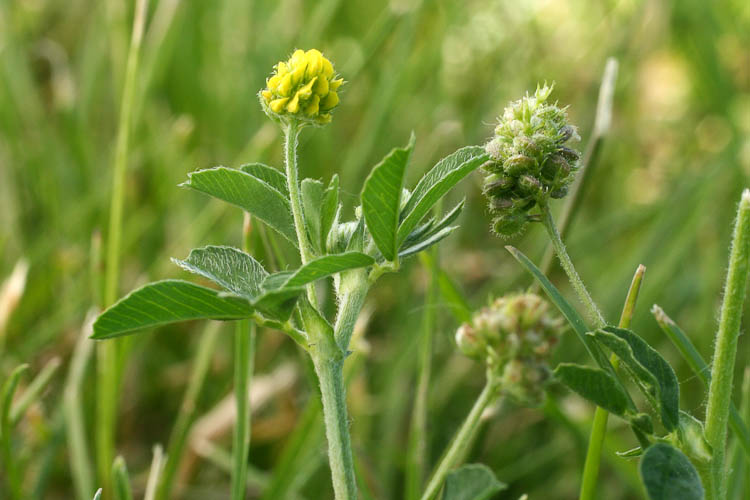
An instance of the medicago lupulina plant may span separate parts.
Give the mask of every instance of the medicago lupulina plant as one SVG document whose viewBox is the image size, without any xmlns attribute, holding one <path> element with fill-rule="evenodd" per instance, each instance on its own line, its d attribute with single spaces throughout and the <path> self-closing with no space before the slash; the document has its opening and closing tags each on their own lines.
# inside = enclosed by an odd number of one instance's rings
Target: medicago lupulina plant
<svg viewBox="0 0 750 500">
<path fill-rule="evenodd" d="M 508 250 L 533 276 L 565 317 L 595 363 L 594 367 L 562 362 L 554 371 L 555 378 L 597 406 L 582 480 L 580 500 L 598 499 L 595 488 L 608 413 L 616 415 L 629 423 L 639 443 L 638 448 L 622 453 L 623 457 L 640 457 L 640 471 L 645 488 L 651 500 L 674 500 L 725 499 L 730 473 L 725 460 L 728 428 L 732 428 L 738 443 L 746 453 L 750 453 L 750 435 L 731 402 L 734 366 L 750 258 L 750 190 L 743 191 L 738 210 L 711 370 L 680 328 L 656 305 L 652 311 L 658 323 L 684 356 L 697 375 L 709 388 L 705 419 L 701 421 L 679 408 L 679 383 L 669 363 L 642 338 L 629 329 L 645 268 L 639 266 L 627 295 L 622 315 L 616 326 L 607 322 L 587 290 L 568 255 L 552 216 L 549 204 L 551 199 L 564 197 L 578 167 L 579 154 L 565 144 L 577 136 L 575 128 L 568 124 L 565 110 L 548 101 L 552 88 L 546 85 L 508 106 L 499 120 L 495 135 L 486 147 L 491 159 L 483 166 L 486 173 L 484 192 L 489 200 L 493 231 L 504 237 L 519 233 L 529 222 L 541 222 L 578 298 L 585 308 L 589 323 L 584 320 L 534 264 L 518 250 L 508 245 Z M 626 377 L 640 390 L 652 413 L 640 412 L 626 386 Z M 472 330 L 459 331 L 459 346 L 465 351 L 474 352 L 476 344 Z"/>
<path fill-rule="evenodd" d="M 288 60 L 277 63 L 258 99 L 267 115 L 283 129 L 285 171 L 255 162 L 236 168 L 216 167 L 191 173 L 183 186 L 233 204 L 267 225 L 299 251 L 299 268 L 269 274 L 263 264 L 241 249 L 224 246 L 210 246 L 192 250 L 184 260 L 174 260 L 179 267 L 215 282 L 221 290 L 173 279 L 152 283 L 137 289 L 103 312 L 94 325 L 94 339 L 107 339 L 174 322 L 198 319 L 239 320 L 235 348 L 235 382 L 238 416 L 235 430 L 232 499 L 244 498 L 244 483 L 249 435 L 246 392 L 249 382 L 250 331 L 244 321 L 282 331 L 290 336 L 311 357 L 320 385 L 333 486 L 337 499 L 354 499 L 357 493 L 345 397 L 343 367 L 356 321 L 369 289 L 383 273 L 398 271 L 401 260 L 432 246 L 457 229 L 453 224 L 463 208 L 463 201 L 439 218 L 430 217 L 434 205 L 454 186 L 489 158 L 482 146 L 467 146 L 447 156 L 427 172 L 411 191 L 404 187 L 404 177 L 414 144 L 414 136 L 405 147 L 394 149 L 373 169 L 365 181 L 354 219 L 345 222 L 336 175 L 326 184 L 314 179 L 299 180 L 297 147 L 300 131 L 329 123 L 339 100 L 338 93 L 344 83 L 330 62 L 317 50 L 296 50 Z M 335 317 L 328 319 L 320 308 L 316 282 L 332 276 L 337 306 Z"/>
</svg>

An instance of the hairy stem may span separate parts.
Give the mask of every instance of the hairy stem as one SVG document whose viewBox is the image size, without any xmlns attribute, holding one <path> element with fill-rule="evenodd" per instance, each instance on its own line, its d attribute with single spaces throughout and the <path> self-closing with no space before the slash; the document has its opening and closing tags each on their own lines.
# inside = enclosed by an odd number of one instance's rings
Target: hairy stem
<svg viewBox="0 0 750 500">
<path fill-rule="evenodd" d="M 302 204 L 299 185 L 297 161 L 297 149 L 299 130 L 299 126 L 296 121 L 291 120 L 284 130 L 285 138 L 285 167 L 293 217 L 302 264 L 305 264 L 313 258 L 313 251 L 310 243 L 308 239 L 304 221 Z M 306 286 L 308 299 L 313 306 L 317 308 L 317 299 L 314 284 L 311 283 Z"/>
<path fill-rule="evenodd" d="M 541 208 L 542 212 L 542 221 L 546 229 L 554 249 L 564 270 L 568 277 L 571 284 L 579 299 L 586 309 L 587 315 L 594 324 L 597 329 L 607 325 L 601 313 L 588 292 L 583 282 L 577 272 L 567 252 L 553 219 L 548 205 L 544 204 Z"/>
<path fill-rule="evenodd" d="M 596 486 L 600 465 L 601 453 L 607 429 L 608 412 L 601 407 L 597 407 L 595 413 L 585 462 L 579 500 L 591 500 L 596 498 Z M 619 328 L 629 328 L 631 322 L 640 288 L 646 268 L 641 264 L 636 271 L 629 289 L 619 323 Z M 619 363 L 618 358 L 613 354 L 610 359 L 615 370 Z"/>
<path fill-rule="evenodd" d="M 248 457 L 250 441 L 250 420 L 249 389 L 253 368 L 253 359 L 255 339 L 255 325 L 248 320 L 238 321 L 235 334 L 234 387 L 236 406 L 236 417 L 233 434 L 231 488 L 231 500 L 244 500 L 245 496 Z"/>
<path fill-rule="evenodd" d="M 135 104 L 135 96 L 140 50 L 144 29 L 148 0 L 137 0 L 122 95 L 115 154 L 105 273 L 104 294 L 104 307 L 115 303 L 119 282 L 120 248 L 121 245 L 125 187 L 133 109 Z M 119 354 L 120 340 L 113 340 L 97 344 L 97 383 L 96 441 L 99 481 L 103 488 L 105 498 L 110 497 L 112 463 L 114 456 L 120 363 Z"/>
<path fill-rule="evenodd" d="M 431 500 L 437 496 L 449 471 L 456 466 L 461 457 L 465 456 L 466 449 L 472 441 L 472 437 L 480 421 L 481 416 L 485 409 L 497 398 L 499 383 L 496 378 L 488 374 L 487 381 L 484 388 L 476 401 L 469 414 L 456 434 L 437 467 L 436 467 L 420 500 Z"/>
<path fill-rule="evenodd" d="M 707 498 L 721 499 L 725 497 L 726 481 L 725 458 L 727 435 L 737 344 L 740 328 L 748 271 L 748 261 L 750 257 L 750 190 L 745 190 L 740 201 L 730 254 L 729 266 L 724 291 L 724 298 L 721 309 L 719 327 L 717 332 L 712 366 L 705 425 L 706 438 L 713 449 L 711 469 L 712 484 L 707 486 Z"/>
<path fill-rule="evenodd" d="M 357 491 L 346 404 L 344 379 L 343 374 L 343 360 L 327 359 L 320 359 L 314 356 L 313 360 L 320 385 L 329 454 L 329 460 L 334 491 L 336 500 L 355 500 L 357 496 Z"/>
</svg>

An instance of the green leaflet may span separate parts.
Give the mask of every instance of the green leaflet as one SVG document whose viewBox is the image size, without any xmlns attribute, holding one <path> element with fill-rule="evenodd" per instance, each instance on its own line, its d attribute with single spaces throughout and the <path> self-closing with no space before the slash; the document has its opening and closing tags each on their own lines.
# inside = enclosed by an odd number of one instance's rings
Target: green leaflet
<svg viewBox="0 0 750 500">
<path fill-rule="evenodd" d="M 704 490 L 696 470 L 687 457 L 677 449 L 665 443 L 657 443 L 648 448 L 645 452 L 640 463 L 640 473 L 650 500 L 702 500 L 704 496 Z"/>
<path fill-rule="evenodd" d="M 309 283 L 343 271 L 372 265 L 376 262 L 371 256 L 358 252 L 347 252 L 345 253 L 325 256 L 312 260 L 289 276 L 280 287 L 289 288 L 302 287 Z"/>
<path fill-rule="evenodd" d="M 308 239 L 317 255 L 322 252 L 321 241 L 321 211 L 325 191 L 323 183 L 318 180 L 306 178 L 301 181 L 301 194 L 303 210 L 303 216 Z"/>
<path fill-rule="evenodd" d="M 281 193 L 285 198 L 289 199 L 289 194 L 286 175 L 281 171 L 273 167 L 260 163 L 254 163 L 246 164 L 239 167 L 240 170 L 257 178 L 263 181 Z"/>
<path fill-rule="evenodd" d="M 593 333 L 594 338 L 618 356 L 632 375 L 644 394 L 656 407 L 660 412 L 662 422 L 665 428 L 671 432 L 679 426 L 679 386 L 677 378 L 669 363 L 655 350 L 648 345 L 644 340 L 630 330 L 612 327 L 606 327 Z"/>
<path fill-rule="evenodd" d="M 499 481 L 493 472 L 487 466 L 480 464 L 467 464 L 453 471 L 447 475 L 443 492 L 442 500 L 487 500 L 493 497 L 497 493 L 507 488 L 507 485 Z"/>
<path fill-rule="evenodd" d="M 261 293 L 261 285 L 268 274 L 261 264 L 252 257 L 239 249 L 226 246 L 208 246 L 197 249 L 193 249 L 185 260 L 171 259 L 178 265 L 188 271 L 202 276 L 211 280 L 232 293 L 252 300 Z"/>
<path fill-rule="evenodd" d="M 396 245 L 400 246 L 438 200 L 444 196 L 447 192 L 467 175 L 480 166 L 488 158 L 482 146 L 468 146 L 458 150 L 439 161 L 430 171 L 426 173 L 418 183 L 401 212 L 400 217 L 401 222 L 397 232 Z"/>
<path fill-rule="evenodd" d="M 125 462 L 123 458 L 119 456 L 115 459 L 112 470 L 114 487 L 114 496 L 115 500 L 131 500 L 133 499 L 129 476 Z"/>
<path fill-rule="evenodd" d="M 609 412 L 624 418 L 629 406 L 629 399 L 619 383 L 608 373 L 600 369 L 569 363 L 560 363 L 554 371 L 554 376 L 571 389 L 586 399 L 605 409 Z"/>
<path fill-rule="evenodd" d="M 282 194 L 276 189 L 264 181 L 240 170 L 223 167 L 217 167 L 190 173 L 186 182 L 181 185 L 210 195 L 239 207 L 253 215 L 267 224 L 286 238 L 296 246 L 297 242 L 289 199 Z"/>
<path fill-rule="evenodd" d="M 442 229 L 438 232 L 429 236 L 407 248 L 405 248 L 399 251 L 399 257 L 404 258 L 422 251 L 437 243 L 446 237 L 455 230 L 459 226 L 450 226 Z"/>
<path fill-rule="evenodd" d="M 187 320 L 202 319 L 231 320 L 249 318 L 255 310 L 247 299 L 234 296 L 223 296 L 217 291 L 180 280 L 165 280 L 148 284 L 135 290 L 120 300 L 101 314 L 94 323 L 93 339 L 105 339 L 125 335 L 139 330 Z"/>
<path fill-rule="evenodd" d="M 338 175 L 334 174 L 329 184 L 324 193 L 320 210 L 320 244 L 321 252 L 325 252 L 327 244 L 328 237 L 335 222 L 337 213 L 339 208 L 339 180 Z"/>
<path fill-rule="evenodd" d="M 395 148 L 379 163 L 372 170 L 365 182 L 361 196 L 363 215 L 369 231 L 376 245 L 386 260 L 391 261 L 396 259 L 398 247 L 401 241 L 397 241 L 397 235 L 405 170 L 414 147 L 415 137 L 413 133 L 406 148 Z"/>
</svg>

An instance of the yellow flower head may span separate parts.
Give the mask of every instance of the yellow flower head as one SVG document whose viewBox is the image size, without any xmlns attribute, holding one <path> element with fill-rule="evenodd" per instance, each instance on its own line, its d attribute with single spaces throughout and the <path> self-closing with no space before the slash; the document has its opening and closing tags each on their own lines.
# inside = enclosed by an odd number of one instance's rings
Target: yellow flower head
<svg viewBox="0 0 750 500">
<path fill-rule="evenodd" d="M 259 93 L 261 103 L 265 111 L 270 117 L 284 121 L 294 119 L 307 123 L 321 125 L 330 122 L 332 109 L 336 107 L 339 101 L 337 91 L 343 82 L 342 78 L 337 78 L 332 64 L 318 49 L 311 49 L 307 51 L 296 50 L 288 60 L 280 62 L 274 67 L 274 71 L 267 81 L 266 88 Z"/>
</svg>

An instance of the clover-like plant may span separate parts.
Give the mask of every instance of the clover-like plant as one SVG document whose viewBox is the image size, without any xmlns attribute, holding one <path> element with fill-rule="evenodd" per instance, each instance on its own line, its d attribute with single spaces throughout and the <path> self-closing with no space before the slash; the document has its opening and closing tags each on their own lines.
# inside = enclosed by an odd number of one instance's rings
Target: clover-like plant
<svg viewBox="0 0 750 500">
<path fill-rule="evenodd" d="M 369 288 L 385 272 L 398 270 L 401 260 L 439 242 L 456 228 L 453 224 L 464 206 L 462 201 L 441 218 L 427 218 L 435 204 L 458 182 L 490 158 L 481 146 L 464 147 L 441 160 L 425 174 L 411 191 L 404 188 L 404 177 L 414 145 L 414 136 L 405 147 L 393 149 L 371 172 L 364 184 L 354 219 L 345 222 L 337 175 L 326 183 L 313 179 L 298 180 L 298 137 L 302 129 L 330 122 L 343 82 L 328 59 L 315 50 L 296 50 L 289 59 L 278 63 L 258 97 L 266 114 L 283 128 L 285 143 L 284 171 L 257 162 L 234 168 L 218 167 L 192 172 L 184 186 L 232 204 L 269 226 L 299 252 L 300 266 L 270 274 L 263 264 L 241 249 L 224 246 L 210 246 L 192 250 L 184 260 L 174 260 L 180 267 L 218 284 L 219 290 L 175 279 L 154 282 L 135 290 L 101 314 L 94 325 L 94 339 L 107 339 L 174 322 L 198 319 L 245 320 L 286 333 L 310 355 L 320 383 L 333 486 L 337 499 L 353 499 L 357 497 L 342 370 L 353 329 Z M 334 318 L 327 318 L 319 306 L 315 283 L 327 277 L 333 277 L 333 289 L 338 307 Z M 247 439 L 241 429 L 235 431 L 235 448 L 246 451 L 235 468 L 235 476 L 241 476 L 245 467 Z M 247 383 L 247 357 L 238 355 L 237 384 Z M 244 498 L 244 482 L 233 478 L 233 498 Z M 238 408 L 246 403 L 246 391 L 236 391 Z M 247 351 L 247 341 L 236 347 Z M 247 425 L 239 418 L 236 426 Z"/>
<path fill-rule="evenodd" d="M 658 308 L 653 309 L 656 319 L 687 359 L 697 374 L 709 387 L 706 419 L 702 421 L 679 409 L 679 382 L 670 364 L 642 338 L 629 329 L 645 269 L 642 265 L 636 271 L 618 326 L 607 322 L 581 280 L 565 248 L 549 207 L 550 200 L 564 196 L 579 155 L 564 144 L 576 134 L 563 109 L 547 102 L 551 88 L 546 86 L 508 106 L 502 116 L 494 137 L 486 146 L 491 158 L 485 165 L 485 193 L 489 199 L 494 231 L 501 236 L 516 234 L 529 222 L 542 221 L 557 256 L 588 316 L 589 325 L 531 261 L 515 248 L 508 246 L 508 250 L 534 277 L 568 321 L 595 363 L 594 367 L 562 362 L 554 371 L 555 378 L 597 406 L 581 487 L 580 500 L 598 498 L 595 487 L 599 461 L 609 412 L 628 421 L 640 446 L 621 455 L 628 457 L 641 456 L 640 469 L 645 488 L 651 500 L 716 500 L 725 498 L 729 474 L 724 460 L 728 428 L 732 428 L 745 452 L 750 454 L 750 435 L 731 403 L 732 378 L 750 258 L 750 190 L 745 190 L 739 205 L 721 314 L 710 377 L 706 376 L 709 368 L 682 331 Z M 472 353 L 483 352 L 484 343 L 476 340 L 473 328 L 459 333 L 459 345 Z M 650 413 L 640 411 L 626 386 L 624 374 L 638 388 L 651 409 Z"/>
</svg>

